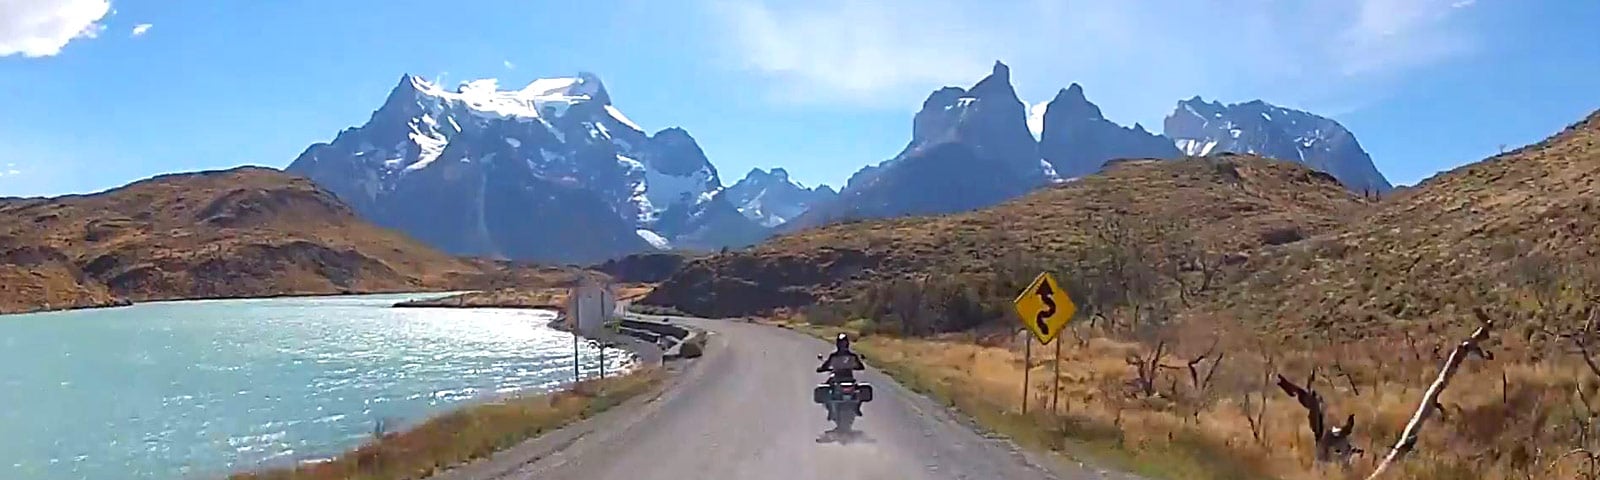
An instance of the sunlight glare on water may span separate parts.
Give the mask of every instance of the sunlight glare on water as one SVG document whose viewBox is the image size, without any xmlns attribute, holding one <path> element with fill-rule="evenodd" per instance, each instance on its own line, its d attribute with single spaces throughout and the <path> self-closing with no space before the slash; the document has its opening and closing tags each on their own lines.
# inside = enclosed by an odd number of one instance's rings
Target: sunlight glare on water
<svg viewBox="0 0 1600 480">
<path fill-rule="evenodd" d="M 126 308 L 0 316 L 0 441 L 0 478 L 54 480 L 211 478 L 265 463 L 277 465 L 335 454 L 367 439 L 380 419 L 397 429 L 467 400 L 512 392 L 545 391 L 571 381 L 573 336 L 547 327 L 555 313 L 537 310 L 388 308 L 395 302 L 426 295 L 361 296 L 151 303 Z M 597 373 L 598 351 L 584 342 L 579 351 L 586 377 Z M 623 352 L 607 351 L 607 371 L 625 369 L 631 359 Z"/>
</svg>

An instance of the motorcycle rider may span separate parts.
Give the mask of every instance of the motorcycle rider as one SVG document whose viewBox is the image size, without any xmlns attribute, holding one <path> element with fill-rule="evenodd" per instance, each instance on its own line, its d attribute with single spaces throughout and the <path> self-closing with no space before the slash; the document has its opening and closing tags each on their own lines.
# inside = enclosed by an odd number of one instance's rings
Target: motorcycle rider
<svg viewBox="0 0 1600 480">
<path fill-rule="evenodd" d="M 827 383 L 831 386 L 843 381 L 854 381 L 854 371 L 865 370 L 864 364 L 859 355 L 850 350 L 849 339 L 846 333 L 840 333 L 836 336 L 835 343 L 836 349 L 823 359 L 822 365 L 817 368 L 816 372 L 831 372 Z M 856 402 L 854 406 L 858 417 L 862 416 L 860 402 Z M 828 407 L 828 419 L 833 421 L 833 409 Z"/>
</svg>

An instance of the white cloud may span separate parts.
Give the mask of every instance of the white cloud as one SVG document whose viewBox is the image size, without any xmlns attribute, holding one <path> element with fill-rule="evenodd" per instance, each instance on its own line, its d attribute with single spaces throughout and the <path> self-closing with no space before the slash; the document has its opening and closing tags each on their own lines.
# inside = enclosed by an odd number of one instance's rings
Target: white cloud
<svg viewBox="0 0 1600 480">
<path fill-rule="evenodd" d="M 0 57 L 20 54 L 27 57 L 39 57 L 56 55 L 70 42 L 77 39 L 94 38 L 105 28 L 100 22 L 110 11 L 109 0 L 0 0 Z"/>
<path fill-rule="evenodd" d="M 969 85 L 986 73 L 997 58 L 1012 66 L 1013 80 L 1024 97 L 1047 98 L 1065 84 L 1079 81 L 1115 121 L 1156 124 L 1176 100 L 1198 94 L 1236 102 L 1257 97 L 1288 106 L 1359 105 L 1374 87 L 1422 68 L 1472 51 L 1474 38 L 1452 19 L 1466 10 L 1452 7 L 1469 0 L 1358 0 L 1335 2 L 1278 2 L 1270 0 L 1211 0 L 1196 2 L 1065 0 L 1022 0 L 996 5 L 956 0 L 807 1 L 753 0 L 703 0 L 712 22 L 715 43 L 727 46 L 730 64 L 769 80 L 776 98 L 798 102 L 892 108 L 918 103 L 938 85 Z"/>
<path fill-rule="evenodd" d="M 504 60 L 503 65 L 506 69 L 510 69 L 514 70 L 517 66 L 512 62 L 508 60 Z"/>
<path fill-rule="evenodd" d="M 149 31 L 153 26 L 153 24 L 146 23 L 140 24 L 134 26 L 130 34 L 134 37 L 138 37 L 143 35 Z"/>
</svg>

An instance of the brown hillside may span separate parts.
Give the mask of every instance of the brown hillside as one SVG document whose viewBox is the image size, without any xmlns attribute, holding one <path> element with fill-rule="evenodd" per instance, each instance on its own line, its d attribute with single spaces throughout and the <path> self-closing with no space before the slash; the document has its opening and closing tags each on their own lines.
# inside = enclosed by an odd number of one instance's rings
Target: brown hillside
<svg viewBox="0 0 1600 480">
<path fill-rule="evenodd" d="M 985 273 L 1005 254 L 1026 252 L 1020 261 L 1046 267 L 1082 249 L 1093 223 L 1107 218 L 1150 223 L 1173 236 L 1189 238 L 1224 251 L 1242 252 L 1264 245 L 1290 242 L 1335 229 L 1348 217 L 1365 210 L 1366 201 L 1349 193 L 1330 177 L 1295 164 L 1245 156 L 1224 156 L 1173 161 L 1146 160 L 1118 162 L 1100 174 L 1048 188 L 998 206 L 963 214 L 868 221 L 839 224 L 779 237 L 746 251 L 725 253 L 689 261 L 642 303 L 673 307 L 689 313 L 716 316 L 752 315 L 856 296 L 870 285 L 912 277 Z"/>
<path fill-rule="evenodd" d="M 1444 173 L 1383 201 L 1374 213 L 1338 231 L 1296 246 L 1272 249 L 1252 260 L 1253 276 L 1220 296 L 1210 310 L 1250 322 L 1261 322 L 1281 327 L 1274 330 L 1298 338 L 1338 340 L 1433 328 L 1464 318 L 1467 307 L 1483 304 L 1503 305 L 1526 314 L 1536 313 L 1539 296 L 1529 284 L 1546 277 L 1547 292 L 1567 285 L 1567 292 L 1547 295 L 1575 300 L 1585 286 L 1577 284 L 1600 280 L 1582 267 L 1600 265 L 1600 124 L 1600 111 L 1545 141 Z"/>
<path fill-rule="evenodd" d="M 101 193 L 44 199 L 8 199 L 0 204 L 0 313 L 104 305 L 124 299 L 135 300 L 426 290 L 462 288 L 552 276 L 558 272 L 447 256 L 400 234 L 364 223 L 330 194 L 307 181 L 272 169 L 245 167 L 231 170 L 160 176 Z"/>
</svg>

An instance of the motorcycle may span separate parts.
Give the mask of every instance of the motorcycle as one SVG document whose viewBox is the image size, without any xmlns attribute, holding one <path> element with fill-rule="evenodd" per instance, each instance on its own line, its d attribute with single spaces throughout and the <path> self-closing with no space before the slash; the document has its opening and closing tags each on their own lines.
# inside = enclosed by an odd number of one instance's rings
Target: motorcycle
<svg viewBox="0 0 1600 480">
<path fill-rule="evenodd" d="M 816 386 L 813 391 L 813 402 L 824 406 L 829 411 L 829 418 L 835 422 L 835 432 L 850 432 L 856 417 L 857 409 L 861 403 L 871 402 L 873 398 L 873 389 L 870 384 L 854 380 L 836 380 L 831 373 L 828 380 Z M 818 355 L 819 360 L 824 359 L 823 355 Z"/>
</svg>

